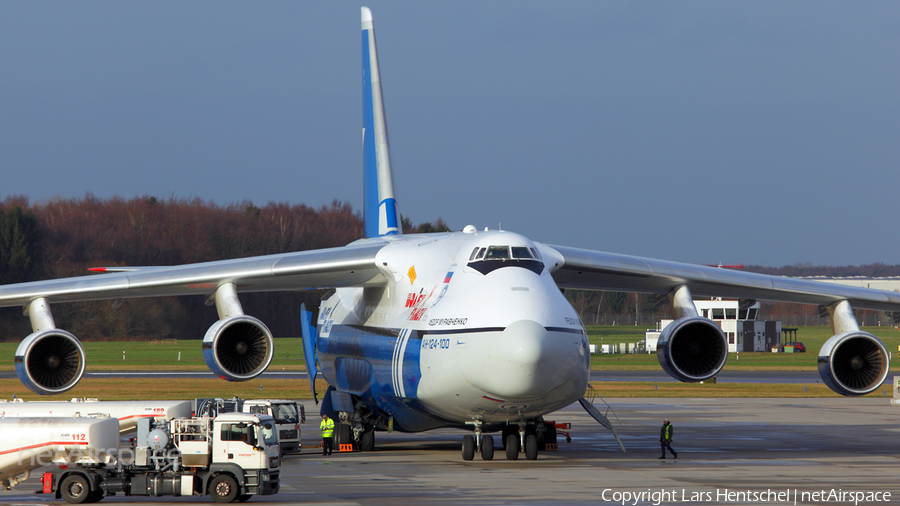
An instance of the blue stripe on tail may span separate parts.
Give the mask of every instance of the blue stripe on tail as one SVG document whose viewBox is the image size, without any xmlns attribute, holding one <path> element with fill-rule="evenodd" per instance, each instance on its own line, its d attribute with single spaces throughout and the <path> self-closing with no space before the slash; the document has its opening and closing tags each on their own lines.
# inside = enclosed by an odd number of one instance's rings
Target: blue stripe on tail
<svg viewBox="0 0 900 506">
<path fill-rule="evenodd" d="M 372 86 L 371 75 L 371 64 L 369 44 L 369 30 L 362 30 L 363 92 L 363 154 L 364 176 L 364 231 L 365 237 L 375 237 L 379 236 L 378 229 L 379 206 L 377 176 L 377 158 L 376 153 Z"/>
<path fill-rule="evenodd" d="M 403 234 L 393 188 L 386 123 L 373 24 L 370 10 L 362 7 L 363 114 L 364 217 L 365 236 L 370 237 Z"/>
</svg>

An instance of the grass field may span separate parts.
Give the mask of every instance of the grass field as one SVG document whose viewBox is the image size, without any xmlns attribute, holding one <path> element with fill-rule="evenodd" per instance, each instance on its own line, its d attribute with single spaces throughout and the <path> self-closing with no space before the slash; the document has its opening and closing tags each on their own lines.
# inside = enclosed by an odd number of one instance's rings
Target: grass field
<svg viewBox="0 0 900 506">
<path fill-rule="evenodd" d="M 208 369 L 203 359 L 199 340 L 165 340 L 161 341 L 109 342 L 84 342 L 88 371 L 143 370 L 204 371 Z M 806 344 L 808 352 L 804 354 L 754 353 L 730 354 L 725 370 L 815 370 L 818 350 L 832 334 L 830 327 L 799 327 L 798 339 Z M 594 354 L 592 358 L 592 370 L 656 370 L 660 367 L 655 354 L 620 354 L 608 355 Z M 297 338 L 276 338 L 274 355 L 270 370 L 283 370 L 290 371 L 305 370 L 305 363 L 301 340 Z M 633 343 L 644 339 L 645 327 L 613 326 L 588 326 L 590 344 Z M 889 351 L 897 351 L 900 340 L 900 330 L 886 327 L 865 327 L 861 330 L 872 333 L 883 341 Z M 0 357 L 6 357 L 0 367 L 0 371 L 12 371 L 14 367 L 12 359 L 19 343 L 0 343 Z M 900 364 L 895 360 L 891 370 L 900 370 Z"/>
<path fill-rule="evenodd" d="M 833 335 L 830 327 L 799 327 L 797 339 L 805 344 L 808 349 L 807 353 L 788 354 L 776 353 L 741 353 L 739 359 L 734 353 L 730 354 L 724 370 L 782 370 L 787 371 L 816 370 L 818 351 L 827 339 Z M 592 370 L 654 370 L 660 367 L 655 354 L 623 354 L 605 355 L 597 354 L 592 356 Z M 590 344 L 599 344 L 630 343 L 644 340 L 645 327 L 599 326 L 587 327 Z M 897 351 L 900 344 L 900 330 L 888 327 L 865 327 L 860 329 L 871 333 L 883 341 L 888 350 L 894 352 L 893 358 L 897 357 Z M 900 370 L 900 364 L 895 360 L 890 370 Z"/>
<path fill-rule="evenodd" d="M 183 399 L 215 396 L 308 398 L 312 395 L 306 380 L 261 379 L 244 382 L 227 382 L 212 377 L 168 382 L 163 389 L 156 382 L 133 378 L 85 379 L 61 397 L 94 397 L 106 400 L 148 399 Z M 154 342 L 84 342 L 88 371 L 209 371 L 202 357 L 200 340 L 173 340 Z M 822 384 L 781 384 L 717 383 L 693 384 L 669 382 L 656 384 L 652 382 L 593 382 L 594 387 L 605 397 L 834 397 L 838 396 Z M 730 354 L 725 370 L 815 370 L 818 349 L 831 335 L 830 327 L 800 327 L 797 338 L 806 344 L 809 351 L 804 354 L 754 353 Z M 656 354 L 625 355 L 592 355 L 592 370 L 660 370 Z M 305 371 L 305 363 L 301 340 L 297 338 L 276 338 L 273 362 L 268 370 Z M 629 343 L 643 340 L 644 327 L 593 326 L 587 328 L 591 344 Z M 29 392 L 17 379 L 0 379 L 0 397 L 11 398 L 15 395 L 29 400 L 48 399 Z M 900 332 L 896 329 L 881 327 L 869 327 L 862 329 L 881 338 L 889 350 L 896 350 L 900 342 Z M 0 356 L 7 358 L 0 370 L 13 371 L 13 356 L 18 343 L 0 343 Z M 324 392 L 326 384 L 320 379 L 317 384 L 318 392 Z M 870 396 L 884 396 L 883 391 L 877 391 Z M 900 369 L 894 364 L 892 370 Z"/>
<path fill-rule="evenodd" d="M 200 340 L 165 340 L 159 341 L 109 342 L 83 342 L 86 356 L 86 371 L 132 370 L 153 371 L 204 371 L 208 369 L 203 359 Z M 269 370 L 306 370 L 301 338 L 275 338 L 274 357 Z M 19 343 L 0 343 L 0 356 L 6 358 L 0 370 L 7 371 L 14 370 L 13 357 Z"/>
</svg>

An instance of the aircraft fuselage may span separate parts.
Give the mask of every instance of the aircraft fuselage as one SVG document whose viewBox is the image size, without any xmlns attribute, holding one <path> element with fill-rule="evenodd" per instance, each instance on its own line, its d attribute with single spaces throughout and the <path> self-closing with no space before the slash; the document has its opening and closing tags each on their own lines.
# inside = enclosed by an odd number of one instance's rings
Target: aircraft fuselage
<svg viewBox="0 0 900 506">
<path fill-rule="evenodd" d="M 324 377 L 335 389 L 354 395 L 374 413 L 393 418 L 395 430 L 418 431 L 479 421 L 488 425 L 535 418 L 573 403 L 584 395 L 589 373 L 588 339 L 582 323 L 551 277 L 538 245 L 513 232 L 482 232 L 394 236 L 378 239 L 390 242 L 377 254 L 377 264 L 388 279 L 386 286 L 365 288 L 341 288 L 321 303 L 318 321 L 317 354 Z"/>
</svg>

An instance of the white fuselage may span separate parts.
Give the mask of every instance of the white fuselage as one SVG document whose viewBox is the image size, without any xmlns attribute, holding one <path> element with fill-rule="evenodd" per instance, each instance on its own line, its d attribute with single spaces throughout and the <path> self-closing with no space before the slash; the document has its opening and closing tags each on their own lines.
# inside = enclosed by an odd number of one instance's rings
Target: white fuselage
<svg viewBox="0 0 900 506">
<path fill-rule="evenodd" d="M 537 245 L 520 235 L 508 232 L 482 232 L 388 237 L 389 244 L 378 253 L 377 264 L 389 280 L 385 288 L 343 288 L 322 302 L 318 324 L 320 360 L 329 383 L 360 395 L 368 388 L 373 399 L 386 398 L 384 409 L 394 402 L 409 404 L 409 400 L 448 424 L 459 425 L 475 420 L 493 424 L 533 418 L 568 405 L 584 395 L 589 371 L 587 335 L 577 314 L 558 289 L 549 272 L 553 258 L 543 258 Z M 359 383 L 366 375 L 371 366 L 371 384 Z M 378 344 L 378 334 L 387 340 Z"/>
</svg>

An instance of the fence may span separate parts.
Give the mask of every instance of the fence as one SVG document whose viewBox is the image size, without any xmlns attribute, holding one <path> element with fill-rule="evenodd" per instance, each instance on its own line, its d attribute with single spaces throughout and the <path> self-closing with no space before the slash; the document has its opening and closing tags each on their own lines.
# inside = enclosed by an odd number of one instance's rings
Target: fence
<svg viewBox="0 0 900 506">
<path fill-rule="evenodd" d="M 671 315 L 666 312 L 644 312 L 637 315 L 633 313 L 606 313 L 586 312 L 580 315 L 585 325 L 597 325 L 642 326 L 654 329 L 661 319 L 672 319 Z M 781 321 L 783 327 L 817 326 L 830 326 L 829 317 L 820 318 L 817 314 L 801 313 L 775 314 L 763 311 L 758 316 L 758 320 L 776 320 Z M 879 311 L 855 311 L 859 326 L 894 326 L 891 314 Z"/>
</svg>

